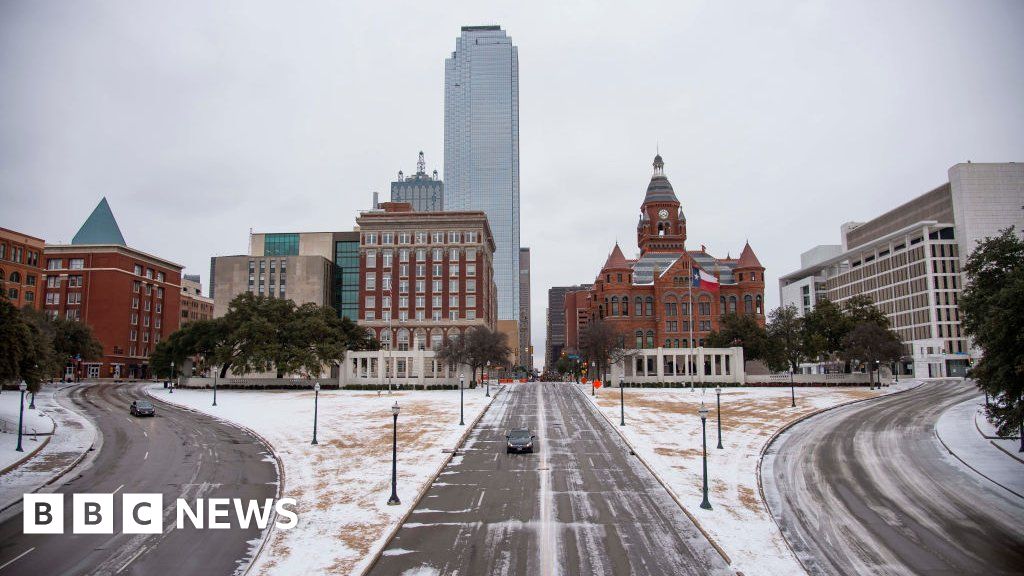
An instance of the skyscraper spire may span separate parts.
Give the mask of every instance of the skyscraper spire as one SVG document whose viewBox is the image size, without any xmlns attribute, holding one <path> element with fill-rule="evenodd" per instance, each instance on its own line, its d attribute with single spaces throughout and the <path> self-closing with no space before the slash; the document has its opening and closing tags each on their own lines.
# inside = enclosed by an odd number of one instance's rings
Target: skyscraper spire
<svg viewBox="0 0 1024 576">
<path fill-rule="evenodd" d="M 423 151 L 420 151 L 418 156 L 417 167 L 417 174 L 425 174 L 425 162 L 424 155 Z"/>
</svg>

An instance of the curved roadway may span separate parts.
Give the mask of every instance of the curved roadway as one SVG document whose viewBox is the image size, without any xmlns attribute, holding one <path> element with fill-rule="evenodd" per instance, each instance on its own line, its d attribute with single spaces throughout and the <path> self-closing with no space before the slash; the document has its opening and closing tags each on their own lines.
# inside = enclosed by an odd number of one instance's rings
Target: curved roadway
<svg viewBox="0 0 1024 576">
<path fill-rule="evenodd" d="M 839 408 L 799 423 L 778 437 L 763 458 L 762 475 L 766 499 L 788 542 L 811 574 L 1020 574 L 1024 566 L 1024 500 L 962 465 L 942 447 L 935 434 L 935 423 L 945 410 L 978 394 L 975 387 L 956 380 L 925 384 L 911 391 Z"/>
<path fill-rule="evenodd" d="M 262 536 L 257 528 L 239 529 L 232 510 L 230 530 L 175 529 L 175 500 L 184 497 L 194 508 L 197 498 L 223 497 L 259 500 L 276 497 L 277 470 L 263 445 L 248 433 L 222 424 L 211 418 L 157 402 L 157 417 L 141 419 L 127 415 L 131 400 L 145 397 L 144 385 L 112 384 L 87 384 L 70 390 L 70 399 L 76 410 L 91 417 L 102 436 L 102 444 L 91 465 L 72 471 L 65 483 L 55 491 L 65 494 L 65 534 L 56 535 L 23 535 L 21 512 L 0 523 L 0 575 L 154 574 L 169 575 L 232 575 L 247 560 L 251 541 Z M 71 493 L 114 493 L 114 535 L 71 535 Z M 120 535 L 121 493 L 163 493 L 164 533 L 151 535 Z"/>
</svg>

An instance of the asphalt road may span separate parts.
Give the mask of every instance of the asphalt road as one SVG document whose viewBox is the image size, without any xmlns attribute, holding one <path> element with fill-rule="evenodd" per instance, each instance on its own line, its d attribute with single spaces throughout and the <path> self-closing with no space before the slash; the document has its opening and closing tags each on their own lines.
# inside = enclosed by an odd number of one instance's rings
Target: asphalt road
<svg viewBox="0 0 1024 576">
<path fill-rule="evenodd" d="M 71 479 L 55 491 L 62 493 L 114 493 L 114 535 L 71 535 L 71 495 L 65 496 L 65 533 L 61 535 L 23 535 L 21 512 L 0 525 L 0 575 L 74 575 L 78 574 L 151 575 L 231 575 L 248 553 L 248 541 L 261 537 L 258 528 L 240 529 L 231 512 L 232 530 L 175 529 L 175 500 L 183 497 L 194 507 L 196 498 L 276 498 L 277 471 L 262 445 L 248 434 L 192 412 L 157 403 L 157 417 L 141 419 L 127 415 L 131 400 L 146 397 L 141 385 L 117 384 L 87 384 L 70 390 L 70 399 L 76 409 L 90 416 L 102 435 L 102 445 L 89 467 L 72 473 Z M 151 535 L 120 535 L 120 493 L 163 493 L 164 513 L 164 533 Z"/>
<path fill-rule="evenodd" d="M 386 576 L 409 573 L 456 575 L 638 575 L 731 574 L 726 564 L 655 479 L 629 451 L 605 419 L 596 414 L 573 385 L 548 383 L 510 385 L 495 401 L 469 438 L 462 456 L 456 456 L 432 487 L 384 552 L 370 574 Z M 508 428 L 530 427 L 538 435 L 535 454 L 506 454 L 504 437 Z"/>
<path fill-rule="evenodd" d="M 786 431 L 775 441 L 763 459 L 762 478 L 770 510 L 781 525 L 783 534 L 812 574 L 1021 574 L 1024 569 L 1024 501 L 962 465 L 944 449 L 935 436 L 934 424 L 946 409 L 978 394 L 975 387 L 958 381 L 925 384 L 908 392 L 840 408 L 812 418 Z"/>
</svg>

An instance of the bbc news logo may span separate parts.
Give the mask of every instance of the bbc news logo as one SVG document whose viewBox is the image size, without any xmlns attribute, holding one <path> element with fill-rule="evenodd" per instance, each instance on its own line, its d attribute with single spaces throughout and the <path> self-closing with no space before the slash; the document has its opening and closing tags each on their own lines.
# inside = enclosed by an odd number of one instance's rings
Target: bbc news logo
<svg viewBox="0 0 1024 576">
<path fill-rule="evenodd" d="M 180 498 L 175 501 L 176 529 L 183 529 L 190 525 L 193 529 L 232 529 L 230 518 L 233 511 L 238 526 L 244 530 L 253 525 L 262 530 L 269 524 L 272 510 L 277 512 L 276 527 L 286 530 L 293 528 L 298 520 L 296 513 L 287 507 L 294 507 L 296 503 L 291 497 L 278 500 L 264 499 L 261 506 L 260 501 L 223 498 L 196 499 L 194 506 Z M 163 495 L 159 493 L 123 493 L 121 500 L 121 534 L 158 534 L 164 531 Z M 82 493 L 72 495 L 72 534 L 114 534 L 114 493 Z M 23 494 L 23 533 L 28 534 L 64 534 L 64 494 Z"/>
</svg>

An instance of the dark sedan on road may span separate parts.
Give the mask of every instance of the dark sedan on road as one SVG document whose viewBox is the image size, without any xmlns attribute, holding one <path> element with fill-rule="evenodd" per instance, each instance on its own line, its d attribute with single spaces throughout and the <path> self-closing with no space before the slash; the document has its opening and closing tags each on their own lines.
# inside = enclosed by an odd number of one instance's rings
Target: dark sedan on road
<svg viewBox="0 0 1024 576">
<path fill-rule="evenodd" d="M 133 416 L 155 416 L 155 409 L 151 402 L 147 400 L 137 400 L 132 402 L 130 409 L 130 414 Z"/>
<path fill-rule="evenodd" d="M 533 452 L 533 441 L 536 437 L 527 429 L 513 429 L 506 435 L 507 441 L 507 453 L 518 452 Z"/>
</svg>

